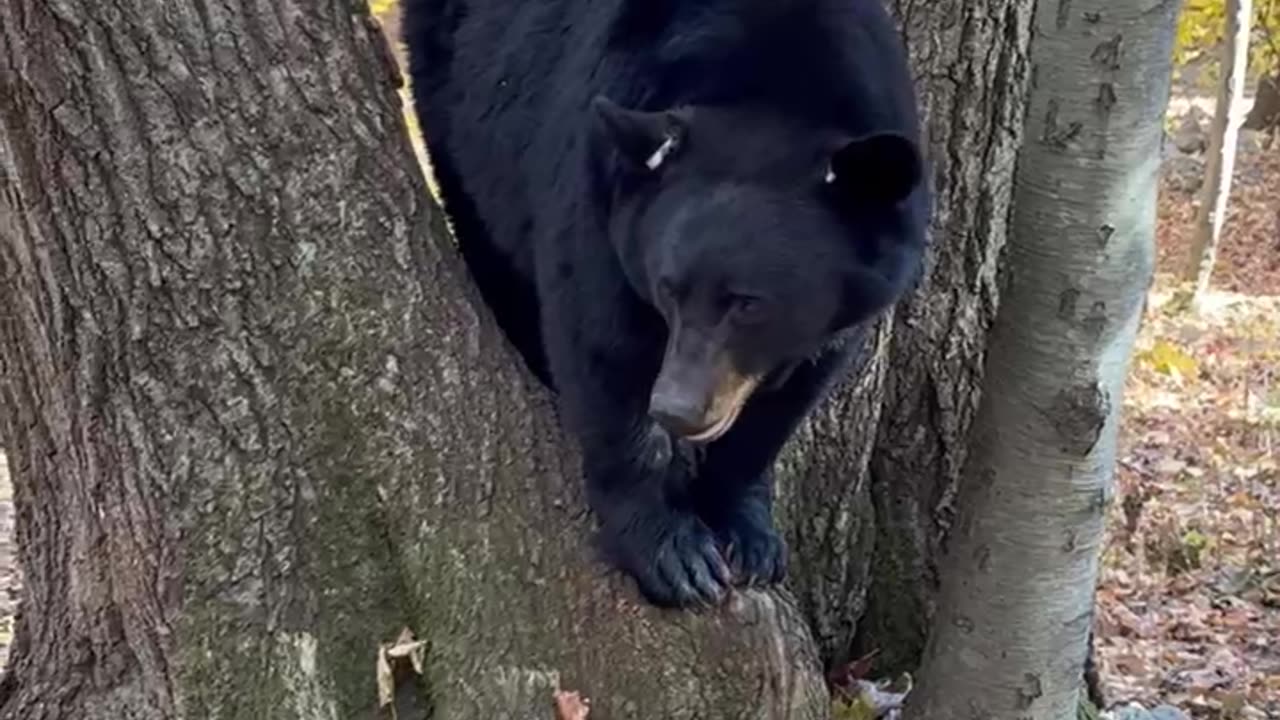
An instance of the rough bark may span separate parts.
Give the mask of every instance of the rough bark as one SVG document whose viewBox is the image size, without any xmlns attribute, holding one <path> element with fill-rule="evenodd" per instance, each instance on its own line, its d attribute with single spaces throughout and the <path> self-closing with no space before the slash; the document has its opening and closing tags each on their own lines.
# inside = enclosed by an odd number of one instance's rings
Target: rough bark
<svg viewBox="0 0 1280 720">
<path fill-rule="evenodd" d="M 779 488 L 776 515 L 790 548 L 790 573 L 788 582 L 816 639 L 824 667 L 829 668 L 846 660 L 859 620 L 865 612 L 875 541 L 875 514 L 866 470 L 874 445 L 874 432 L 881 409 L 890 323 L 882 319 L 868 335 L 866 354 L 861 364 L 790 440 L 779 460 L 777 470 Z"/>
<path fill-rule="evenodd" d="M 822 718 L 829 709 L 812 642 L 786 594 L 748 593 L 718 613 L 660 613 L 637 602 L 630 585 L 602 572 L 585 543 L 589 522 L 578 494 L 578 460 L 561 439 L 544 394 L 521 371 L 469 286 L 408 145 L 380 40 L 361 3 L 167 3 L 10 0 L 0 4 L 0 336 L 0 432 L 12 467 L 25 589 L 10 672 L 0 690 L 0 717 L 27 720 L 78 718 L 376 718 L 375 650 L 405 628 L 430 641 L 425 680 L 399 687 L 400 717 L 470 718 L 544 717 L 557 685 L 583 691 L 600 718 Z"/>
<path fill-rule="evenodd" d="M 1245 90 L 1252 8 L 1252 0 L 1225 0 L 1226 27 L 1223 40 L 1217 105 L 1211 126 L 1204 181 L 1202 186 L 1184 277 L 1192 283 L 1192 298 L 1197 299 L 1208 291 L 1227 214 L 1242 117 L 1238 110 Z"/>
<path fill-rule="evenodd" d="M 1075 717 L 1090 627 L 1104 512 L 1110 497 L 1118 418 L 1127 366 L 1153 269 L 1155 205 L 1163 114 L 1168 100 L 1174 25 L 1180 3 L 1101 0 L 1040 3 L 1032 52 L 1035 78 L 1029 100 L 1026 142 L 1019 160 L 1006 284 L 988 352 L 984 392 L 958 502 L 960 525 L 947 542 L 939 611 L 915 693 L 909 700 L 906 717 L 919 719 L 1066 720 Z"/>
<path fill-rule="evenodd" d="M 893 7 L 903 26 L 921 91 L 937 199 L 928 269 L 919 291 L 898 308 L 892 330 L 881 414 L 869 470 L 876 525 L 873 577 L 867 612 L 860 625 L 855 652 L 877 651 L 880 671 L 912 670 L 918 662 L 932 615 L 937 581 L 935 563 L 939 544 L 951 525 L 952 501 L 966 452 L 967 434 L 980 398 L 986 337 L 998 303 L 997 264 L 1005 244 L 1015 158 L 1022 137 L 1033 0 L 999 0 L 995 2 L 898 0 Z"/>
</svg>

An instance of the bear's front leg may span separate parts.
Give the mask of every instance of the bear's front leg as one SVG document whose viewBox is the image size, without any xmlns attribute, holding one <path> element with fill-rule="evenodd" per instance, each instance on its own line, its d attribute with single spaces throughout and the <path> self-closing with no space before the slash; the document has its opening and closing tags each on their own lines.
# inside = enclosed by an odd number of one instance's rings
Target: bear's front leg
<svg viewBox="0 0 1280 720">
<path fill-rule="evenodd" d="M 582 436 L 589 504 L 599 520 L 601 545 L 609 562 L 635 579 L 644 598 L 657 606 L 672 607 L 720 603 L 731 585 L 729 568 L 718 547 L 715 533 L 697 514 L 687 494 L 689 464 L 683 456 L 672 453 L 670 441 L 665 432 L 646 420 L 637 420 L 637 431 L 611 442 L 594 432 Z"/>
<path fill-rule="evenodd" d="M 663 328 L 638 312 L 627 312 L 626 298 L 609 300 L 609 286 L 597 289 L 591 301 L 560 302 L 544 306 L 545 345 L 555 383 L 563 421 L 582 451 L 588 503 L 599 521 L 601 546 L 609 563 L 634 578 L 646 599 L 655 605 L 671 607 L 719 603 L 730 588 L 728 568 L 718 548 L 715 535 L 694 510 L 687 493 L 690 461 L 674 448 L 670 436 L 648 417 L 649 390 L 661 359 Z"/>
<path fill-rule="evenodd" d="M 818 356 L 799 363 L 779 388 L 759 392 L 750 400 L 738 420 L 725 436 L 709 445 L 692 487 L 697 510 L 717 535 L 733 572 L 735 584 L 755 586 L 781 582 L 787 573 L 787 548 L 776 529 L 773 516 L 773 465 L 782 447 L 806 416 L 846 371 L 861 343 L 852 341 L 831 348 Z"/>
</svg>

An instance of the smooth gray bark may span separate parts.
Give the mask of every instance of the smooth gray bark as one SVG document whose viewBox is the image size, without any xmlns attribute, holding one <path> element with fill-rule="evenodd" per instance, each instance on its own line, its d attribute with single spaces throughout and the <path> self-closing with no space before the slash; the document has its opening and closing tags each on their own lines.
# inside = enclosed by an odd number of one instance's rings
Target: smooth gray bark
<svg viewBox="0 0 1280 720">
<path fill-rule="evenodd" d="M 939 611 L 916 691 L 908 701 L 908 719 L 1065 720 L 1075 717 L 1089 630 L 1105 509 L 1110 499 L 1118 420 L 1126 371 L 1153 268 L 1155 206 L 1163 115 L 1168 99 L 1174 24 L 1180 3 L 1096 0 L 1040 3 L 1032 52 L 1034 71 L 1025 144 L 1019 160 L 1005 290 L 987 354 L 986 383 L 959 498 L 960 525 L 948 541 Z"/>
<path fill-rule="evenodd" d="M 1252 12 L 1252 0 L 1224 0 L 1226 20 L 1221 56 L 1219 85 L 1215 115 L 1209 131 L 1210 136 L 1204 180 L 1201 191 L 1184 278 L 1194 283 L 1192 287 L 1193 299 L 1198 300 L 1208 291 L 1228 210 L 1240 129 L 1243 118 L 1239 110 L 1245 93 Z"/>
<path fill-rule="evenodd" d="M 430 642 L 425 682 L 399 668 L 400 717 L 483 718 L 546 716 L 556 686 L 583 691 L 603 718 L 824 718 L 829 708 L 812 640 L 786 594 L 747 593 L 718 613 L 661 613 L 638 602 L 630 586 L 591 560 L 575 456 L 560 436 L 544 393 L 523 374 L 476 298 L 410 151 L 379 36 L 359 3 L 115 3 L 10 1 L 0 4 L 0 405 L 0 431 L 13 471 L 25 591 L 10 670 L 0 688 L 0 717 L 18 720 L 198 718 L 376 718 L 375 650 L 405 629 Z"/>
</svg>

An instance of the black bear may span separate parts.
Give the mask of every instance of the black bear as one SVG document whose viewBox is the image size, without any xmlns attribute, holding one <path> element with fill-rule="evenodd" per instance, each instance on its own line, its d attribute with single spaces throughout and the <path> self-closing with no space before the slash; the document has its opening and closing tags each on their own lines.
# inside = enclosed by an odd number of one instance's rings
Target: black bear
<svg viewBox="0 0 1280 720">
<path fill-rule="evenodd" d="M 609 559 L 634 578 L 649 601 L 666 607 L 719 602 L 732 586 L 775 583 L 785 576 L 786 550 L 773 524 L 771 467 L 784 442 L 858 353 L 861 328 L 909 289 L 920 273 L 930 207 L 913 84 L 900 36 L 878 0 L 406 0 L 404 23 L 414 101 L 441 193 L 468 266 L 501 327 L 540 377 L 556 391 L 563 423 L 581 446 L 589 500 Z"/>
</svg>

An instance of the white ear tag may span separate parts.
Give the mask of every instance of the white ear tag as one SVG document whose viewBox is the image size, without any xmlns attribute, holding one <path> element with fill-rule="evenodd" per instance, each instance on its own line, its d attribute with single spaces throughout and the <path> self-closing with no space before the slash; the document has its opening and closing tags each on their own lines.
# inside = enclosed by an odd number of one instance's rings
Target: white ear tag
<svg viewBox="0 0 1280 720">
<path fill-rule="evenodd" d="M 836 179 L 836 174 L 832 168 L 828 167 L 824 180 L 825 183 L 830 184 L 834 183 Z"/>
<path fill-rule="evenodd" d="M 646 164 L 649 170 L 653 171 L 658 169 L 665 161 L 668 155 L 674 150 L 676 143 L 676 138 L 672 136 L 667 136 L 662 145 L 647 159 Z"/>
</svg>

